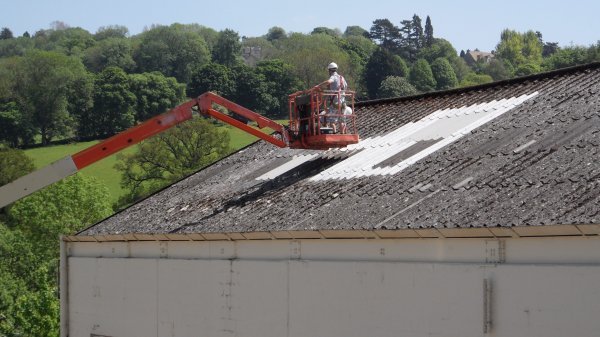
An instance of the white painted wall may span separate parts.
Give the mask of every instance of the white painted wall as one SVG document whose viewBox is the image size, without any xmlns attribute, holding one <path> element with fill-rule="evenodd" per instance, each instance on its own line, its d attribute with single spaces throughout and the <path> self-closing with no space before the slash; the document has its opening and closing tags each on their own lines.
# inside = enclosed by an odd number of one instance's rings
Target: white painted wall
<svg viewBox="0 0 600 337">
<path fill-rule="evenodd" d="M 545 336 L 597 336 L 600 329 L 600 239 L 596 237 L 563 237 L 559 238 L 469 239 L 340 240 L 193 242 L 141 242 L 69 243 L 65 244 L 67 291 L 62 288 L 64 336 L 189 336 L 296 336 L 300 337 L 321 336 Z M 484 315 L 486 308 L 491 320 L 488 333 L 484 334 Z M 486 305 L 483 280 L 488 282 L 492 294 Z"/>
</svg>

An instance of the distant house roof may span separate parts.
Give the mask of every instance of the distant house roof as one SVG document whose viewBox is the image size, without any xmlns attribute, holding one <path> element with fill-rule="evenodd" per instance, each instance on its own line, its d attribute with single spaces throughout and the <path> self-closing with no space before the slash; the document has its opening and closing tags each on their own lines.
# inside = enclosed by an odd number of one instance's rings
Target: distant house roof
<svg viewBox="0 0 600 337">
<path fill-rule="evenodd" d="M 134 233 L 244 233 L 305 230 L 344 230 L 488 228 L 527 227 L 600 223 L 600 67 L 600 63 L 475 87 L 402 98 L 362 102 L 355 107 L 361 142 L 344 150 L 304 151 L 277 148 L 263 142 L 255 143 L 89 228 L 78 234 L 83 236 Z"/>
<path fill-rule="evenodd" d="M 464 56 L 465 61 L 469 64 L 473 64 L 479 62 L 477 61 L 481 61 L 488 62 L 496 56 L 493 53 L 489 52 L 484 52 L 477 50 L 473 50 L 475 51 L 468 51 Z"/>
</svg>

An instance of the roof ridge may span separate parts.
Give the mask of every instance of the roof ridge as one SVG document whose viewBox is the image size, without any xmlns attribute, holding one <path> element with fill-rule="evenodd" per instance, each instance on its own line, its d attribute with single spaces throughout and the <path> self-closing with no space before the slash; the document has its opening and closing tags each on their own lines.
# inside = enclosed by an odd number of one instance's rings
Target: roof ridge
<svg viewBox="0 0 600 337">
<path fill-rule="evenodd" d="M 583 64 L 535 74 L 487 83 L 478 85 L 431 92 L 414 95 L 398 97 L 369 100 L 355 103 L 355 107 L 363 107 L 378 104 L 393 103 L 397 102 L 427 98 L 437 97 L 452 94 L 464 93 L 474 91 L 500 86 L 522 83 L 533 80 L 537 80 L 551 78 L 560 75 L 579 72 L 584 70 L 600 68 L 600 61 L 584 64 Z"/>
</svg>

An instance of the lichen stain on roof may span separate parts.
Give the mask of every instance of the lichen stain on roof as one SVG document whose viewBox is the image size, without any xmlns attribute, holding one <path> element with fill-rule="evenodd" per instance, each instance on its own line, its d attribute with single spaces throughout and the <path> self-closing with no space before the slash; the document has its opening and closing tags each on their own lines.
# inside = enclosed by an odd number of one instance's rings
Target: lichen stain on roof
<svg viewBox="0 0 600 337">
<path fill-rule="evenodd" d="M 348 149 L 323 151 L 303 151 L 277 148 L 263 142 L 258 142 L 167 188 L 115 215 L 83 231 L 79 235 L 100 235 L 134 233 L 190 233 L 325 230 L 539 226 L 600 223 L 600 126 L 600 63 L 467 89 L 454 90 L 405 98 L 364 102 L 357 105 L 357 124 L 362 142 Z"/>
</svg>

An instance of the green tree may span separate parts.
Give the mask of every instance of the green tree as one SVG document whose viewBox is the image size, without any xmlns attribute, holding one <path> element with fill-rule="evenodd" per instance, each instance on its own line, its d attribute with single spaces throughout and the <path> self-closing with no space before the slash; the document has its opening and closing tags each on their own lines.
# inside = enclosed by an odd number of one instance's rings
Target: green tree
<svg viewBox="0 0 600 337">
<path fill-rule="evenodd" d="M 305 87 L 311 87 L 316 84 L 321 82 L 328 76 L 326 66 L 333 61 L 338 64 L 340 73 L 345 77 L 351 87 L 357 80 L 348 72 L 351 68 L 349 55 L 337 45 L 335 38 L 325 34 L 307 35 L 295 33 L 280 43 L 282 52 L 281 57 L 285 62 L 293 66 L 294 74 L 303 81 Z"/>
<path fill-rule="evenodd" d="M 152 117 L 165 112 L 185 100 L 185 85 L 177 82 L 175 78 L 171 77 L 166 77 L 158 72 L 151 73 L 133 74 L 129 75 L 130 89 L 133 94 L 136 98 L 136 102 L 134 107 L 135 115 L 137 121 L 144 121 Z"/>
<path fill-rule="evenodd" d="M 7 27 L 3 27 L 0 31 L 0 40 L 13 39 L 14 37 L 14 36 L 11 30 Z"/>
<path fill-rule="evenodd" d="M 387 76 L 381 83 L 378 93 L 377 98 L 384 98 L 399 97 L 413 95 L 418 93 L 417 89 L 409 82 L 406 78 L 397 76 Z"/>
<path fill-rule="evenodd" d="M 484 74 L 469 73 L 460 83 L 460 87 L 464 87 L 477 85 L 489 83 L 493 82 L 493 80 L 491 76 Z"/>
<path fill-rule="evenodd" d="M 91 118 L 87 136 L 102 137 L 102 138 L 111 136 L 132 126 L 135 120 L 134 113 L 134 107 L 136 103 L 136 97 L 131 91 L 130 81 L 127 75 L 122 69 L 115 67 L 108 67 L 97 75 L 95 82 L 93 114 L 93 118 Z"/>
<path fill-rule="evenodd" d="M 19 37 L 17 38 L 0 40 L 0 58 L 15 56 L 23 56 L 29 50 L 34 49 L 34 43 L 31 39 L 24 37 Z"/>
<path fill-rule="evenodd" d="M 310 34 L 312 35 L 317 34 L 325 34 L 329 35 L 333 37 L 339 37 L 342 35 L 340 30 L 336 28 L 334 29 L 326 27 L 321 27 L 323 26 L 314 28 Z"/>
<path fill-rule="evenodd" d="M 218 129 L 214 124 L 203 118 L 198 118 L 177 126 L 140 143 L 137 147 L 137 152 L 130 154 L 119 154 L 115 168 L 121 172 L 121 185 L 129 191 L 127 196 L 120 200 L 121 204 L 129 203 L 185 176 L 225 156 L 230 150 L 228 132 Z"/>
<path fill-rule="evenodd" d="M 286 38 L 287 36 L 286 32 L 283 28 L 276 26 L 269 28 L 267 35 L 266 33 L 266 39 L 271 42 L 280 41 Z"/>
<path fill-rule="evenodd" d="M 466 63 L 464 59 L 459 57 L 456 57 L 455 59 L 449 60 L 453 68 L 456 75 L 458 81 L 460 82 L 473 71 Z"/>
<path fill-rule="evenodd" d="M 430 47 L 433 45 L 434 39 L 433 32 L 433 28 L 430 17 L 428 16 L 427 15 L 426 22 L 424 32 L 424 47 Z"/>
<path fill-rule="evenodd" d="M 225 29 L 219 33 L 219 37 L 214 47 L 213 46 L 212 57 L 214 62 L 230 67 L 240 63 L 241 49 L 241 45 L 240 38 L 238 33 L 230 29 Z"/>
<path fill-rule="evenodd" d="M 497 59 L 493 59 L 488 62 L 482 64 L 481 71 L 485 74 L 490 75 L 494 81 L 504 80 L 510 78 L 512 73 L 507 67 L 505 62 Z"/>
<path fill-rule="evenodd" d="M 531 31 L 528 31 L 522 34 L 513 30 L 505 29 L 501 34 L 501 39 L 496 48 L 496 56 L 510 64 L 511 68 L 515 69 L 527 63 L 540 66 L 542 58 L 542 52 L 543 46 L 535 32 Z"/>
<path fill-rule="evenodd" d="M 122 38 L 104 38 L 94 46 L 88 49 L 84 52 L 83 61 L 87 68 L 91 71 L 97 73 L 101 71 L 106 67 L 113 66 L 121 68 L 127 71 L 131 71 L 136 67 L 132 57 L 132 49 L 129 40 Z"/>
<path fill-rule="evenodd" d="M 201 67 L 193 74 L 187 90 L 188 96 L 195 97 L 208 91 L 211 91 L 225 97 L 231 97 L 235 89 L 234 77 L 230 69 L 220 64 L 214 63 L 208 63 Z"/>
<path fill-rule="evenodd" d="M 353 36 L 354 37 L 367 37 L 368 39 L 369 33 L 369 32 L 363 28 L 359 26 L 347 26 L 344 32 L 343 36 L 346 38 Z"/>
<path fill-rule="evenodd" d="M 80 139 L 96 135 L 93 131 L 86 131 L 96 123 L 93 109 L 94 103 L 94 75 L 87 73 L 85 75 L 75 80 L 69 88 L 68 99 L 68 110 L 72 116 L 76 119 L 77 129 L 76 136 Z"/>
<path fill-rule="evenodd" d="M 431 69 L 437 84 L 436 87 L 437 90 L 445 90 L 453 88 L 458 86 L 458 81 L 455 73 L 451 65 L 447 59 L 443 58 L 437 58 L 431 65 Z"/>
<path fill-rule="evenodd" d="M 28 145 L 34 143 L 35 130 L 32 128 L 31 123 L 18 107 L 17 103 L 12 101 L 5 103 L 0 103 L 0 142 L 5 142 L 14 147 L 18 147 L 24 145 Z"/>
<path fill-rule="evenodd" d="M 526 63 L 521 65 L 516 69 L 515 74 L 517 76 L 526 76 L 538 73 L 542 70 L 539 64 L 533 63 Z"/>
<path fill-rule="evenodd" d="M 268 86 L 268 91 L 270 95 L 276 99 L 278 104 L 267 110 L 266 113 L 273 116 L 282 117 L 287 117 L 288 103 L 288 96 L 292 93 L 303 89 L 302 87 L 302 83 L 294 74 L 292 66 L 279 59 L 275 59 L 259 62 L 256 67 L 256 71 L 263 76 Z"/>
<path fill-rule="evenodd" d="M 86 76 L 85 70 L 82 63 L 77 59 L 53 52 L 32 51 L 23 57 L 17 65 L 14 87 L 15 98 L 19 105 L 19 109 L 26 115 L 41 136 L 42 144 L 47 145 L 54 136 L 67 137 L 71 135 L 75 124 L 75 120 L 68 110 L 68 97 L 72 84 L 82 77 Z"/>
<path fill-rule="evenodd" d="M 378 19 L 373 21 L 373 25 L 372 26 L 369 33 L 369 38 L 375 42 L 381 47 L 393 52 L 397 51 L 401 37 L 400 30 L 397 26 L 393 25 L 388 19 Z"/>
<path fill-rule="evenodd" d="M 406 63 L 399 57 L 385 49 L 380 47 L 374 51 L 366 65 L 364 74 L 366 87 L 369 97 L 373 98 L 377 97 L 377 93 L 382 81 L 389 76 L 395 76 L 404 77 L 408 76 L 408 69 Z"/>
<path fill-rule="evenodd" d="M 127 27 L 119 25 L 111 25 L 99 27 L 97 31 L 94 35 L 94 40 L 99 41 L 111 38 L 123 39 L 128 37 L 129 31 Z"/>
<path fill-rule="evenodd" d="M 436 87 L 437 84 L 432 72 L 431 67 L 427 61 L 423 59 L 418 59 L 413 65 L 410 72 L 409 79 L 412 84 L 421 92 L 426 92 L 433 91 Z"/>
<path fill-rule="evenodd" d="M 34 167 L 33 160 L 26 155 L 22 150 L 14 149 L 8 147 L 0 144 L 0 186 L 5 185 L 33 171 Z"/>
<path fill-rule="evenodd" d="M 558 69 L 581 64 L 584 64 L 588 62 L 588 56 L 587 58 L 588 49 L 584 47 L 580 46 L 571 46 L 559 49 L 558 51 L 551 55 L 547 58 L 543 60 L 543 69 L 547 70 L 551 70 Z"/>
<path fill-rule="evenodd" d="M 444 58 L 451 62 L 457 58 L 457 53 L 455 49 L 449 41 L 440 38 L 436 38 L 429 47 L 425 47 L 420 50 L 417 56 L 418 58 L 422 58 L 426 60 L 430 63 L 434 61 L 439 58 Z"/>
<path fill-rule="evenodd" d="M 134 60 L 138 67 L 139 72 L 147 72 L 158 71 L 169 77 L 175 77 L 179 83 L 189 83 L 193 70 L 210 61 L 210 55 L 207 44 L 201 36 L 195 33 L 185 29 L 179 25 L 173 25 L 169 27 L 160 26 L 142 33 L 140 39 L 139 46 L 134 52 Z"/>
<path fill-rule="evenodd" d="M 109 201 L 109 193 L 107 188 L 93 177 L 88 177 L 79 173 L 68 178 L 64 179 L 14 203 L 8 210 L 8 218 L 13 227 L 18 228 L 36 245 L 33 247 L 35 255 L 49 259 L 58 257 L 59 247 L 59 236 L 73 233 L 110 215 L 112 211 Z"/>
<path fill-rule="evenodd" d="M 234 77 L 235 90 L 233 92 L 228 98 L 238 104 L 256 112 L 264 114 L 268 112 L 273 111 L 279 107 L 279 101 L 271 95 L 270 87 L 264 75 L 254 69 L 244 65 L 240 65 L 232 69 L 232 73 Z"/>
<path fill-rule="evenodd" d="M 67 55 L 80 57 L 86 49 L 94 45 L 95 41 L 92 35 L 85 29 L 77 27 L 76 28 L 64 27 L 59 24 L 54 29 L 48 30 L 41 34 L 36 33 L 34 40 L 36 47 L 40 49 L 59 52 Z"/>
</svg>

